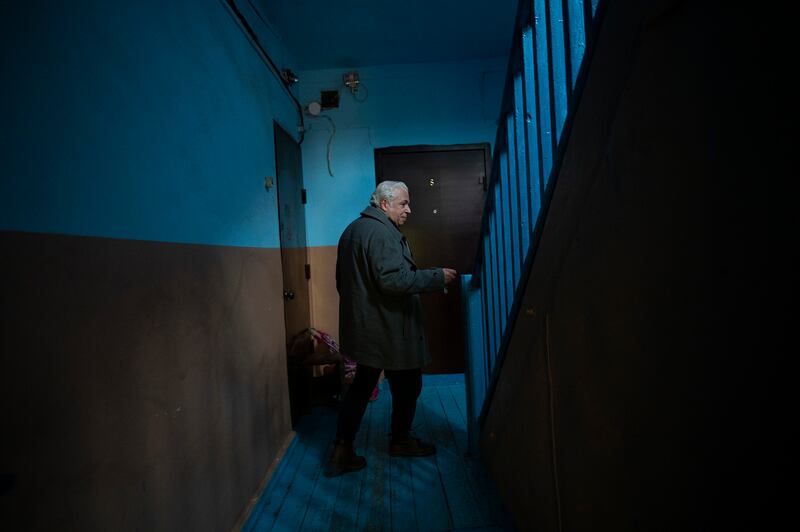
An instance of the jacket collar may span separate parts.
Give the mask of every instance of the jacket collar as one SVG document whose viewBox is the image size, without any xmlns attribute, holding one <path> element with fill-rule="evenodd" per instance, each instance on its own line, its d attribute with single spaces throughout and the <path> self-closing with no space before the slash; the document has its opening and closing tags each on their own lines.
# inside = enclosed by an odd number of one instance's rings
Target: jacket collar
<svg viewBox="0 0 800 532">
<path fill-rule="evenodd" d="M 361 212 L 361 217 L 370 217 L 382 223 L 389 228 L 398 239 L 402 241 L 403 247 L 403 256 L 416 267 L 416 264 L 411 253 L 410 248 L 405 237 L 399 229 L 386 215 L 383 211 L 370 205 Z"/>
<path fill-rule="evenodd" d="M 377 208 L 370 205 L 361 212 L 361 216 L 374 218 L 382 223 L 388 227 L 395 232 L 396 232 L 398 237 L 402 237 L 403 236 L 396 225 L 393 223 L 383 211 Z"/>
</svg>

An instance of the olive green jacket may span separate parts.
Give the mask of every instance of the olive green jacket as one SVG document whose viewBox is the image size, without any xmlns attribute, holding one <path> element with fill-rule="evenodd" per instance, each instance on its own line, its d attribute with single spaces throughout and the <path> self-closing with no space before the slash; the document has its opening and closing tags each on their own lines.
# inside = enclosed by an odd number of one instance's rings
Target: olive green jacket
<svg viewBox="0 0 800 532">
<path fill-rule="evenodd" d="M 442 268 L 418 269 L 405 238 L 395 225 L 380 209 L 370 206 L 361 213 L 361 217 L 347 227 L 339 240 L 336 270 L 337 289 L 340 295 L 339 320 L 341 352 L 362 364 L 377 368 L 395 370 L 422 368 L 430 362 L 423 329 L 419 293 L 441 291 L 445 286 Z"/>
</svg>

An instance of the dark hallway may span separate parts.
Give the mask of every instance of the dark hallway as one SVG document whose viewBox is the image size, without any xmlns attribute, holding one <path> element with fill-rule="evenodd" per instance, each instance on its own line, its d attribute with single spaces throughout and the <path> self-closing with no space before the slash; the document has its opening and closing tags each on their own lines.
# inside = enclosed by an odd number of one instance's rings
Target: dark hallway
<svg viewBox="0 0 800 532">
<path fill-rule="evenodd" d="M 45 1 L 0 4 L 3 139 L 0 227 L 2 277 L 0 511 L 4 530 L 220 531 L 225 530 L 772 530 L 794 521 L 790 323 L 794 284 L 792 182 L 796 93 L 789 79 L 796 57 L 789 16 L 776 6 L 741 6 L 715 1 L 553 0 L 348 2 L 243 0 L 63 4 Z M 415 174 L 422 220 L 463 218 L 481 229 L 458 289 L 437 295 L 451 314 L 435 341 L 464 355 L 463 375 L 426 375 L 414 429 L 440 447 L 437 456 L 408 461 L 386 456 L 387 388 L 369 407 L 357 445 L 368 457 L 366 470 L 330 480 L 319 474 L 331 446 L 335 409 L 290 404 L 290 389 L 324 369 L 292 358 L 291 337 L 311 327 L 339 336 L 335 270 L 338 236 L 366 205 L 378 175 L 376 152 L 480 146 L 491 158 L 468 181 L 486 194 L 482 209 L 458 205 L 426 168 Z M 431 248 L 456 248 L 460 239 L 436 237 Z M 449 338 L 459 320 L 465 338 Z"/>
</svg>

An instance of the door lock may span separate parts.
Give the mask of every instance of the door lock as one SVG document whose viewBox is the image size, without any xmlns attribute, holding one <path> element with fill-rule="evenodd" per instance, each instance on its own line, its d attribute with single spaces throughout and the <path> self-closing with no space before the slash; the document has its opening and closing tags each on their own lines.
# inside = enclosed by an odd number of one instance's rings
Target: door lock
<svg viewBox="0 0 800 532">
<path fill-rule="evenodd" d="M 285 290 L 283 293 L 284 300 L 293 300 L 295 296 L 295 294 L 293 291 L 289 290 Z"/>
</svg>

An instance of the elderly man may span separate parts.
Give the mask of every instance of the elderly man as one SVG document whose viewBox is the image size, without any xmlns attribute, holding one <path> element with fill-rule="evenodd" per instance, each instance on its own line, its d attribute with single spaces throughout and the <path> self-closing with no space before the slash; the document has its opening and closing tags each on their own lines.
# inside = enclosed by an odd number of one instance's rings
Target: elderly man
<svg viewBox="0 0 800 532">
<path fill-rule="evenodd" d="M 430 362 L 422 326 L 420 293 L 442 291 L 446 284 L 456 279 L 457 272 L 449 268 L 418 269 L 407 242 L 399 229 L 406 221 L 411 212 L 408 189 L 403 182 L 385 181 L 378 185 L 371 198 L 369 206 L 346 229 L 339 240 L 336 273 L 337 289 L 340 295 L 340 340 L 342 352 L 357 361 L 356 374 L 340 407 L 335 448 L 325 471 L 328 477 L 362 469 L 367 461 L 354 453 L 353 441 L 358 430 L 371 394 L 383 370 L 389 383 L 392 399 L 390 455 L 411 457 L 428 456 L 436 452 L 435 446 L 411 435 L 410 430 L 422 384 L 421 369 Z"/>
</svg>

